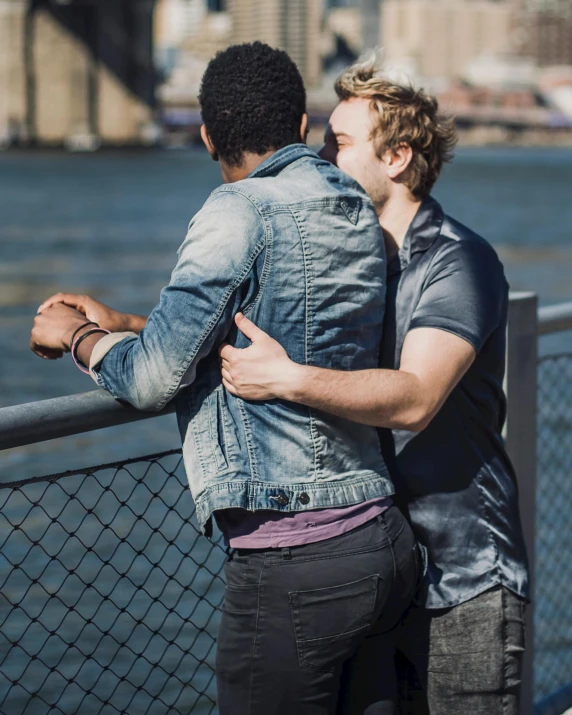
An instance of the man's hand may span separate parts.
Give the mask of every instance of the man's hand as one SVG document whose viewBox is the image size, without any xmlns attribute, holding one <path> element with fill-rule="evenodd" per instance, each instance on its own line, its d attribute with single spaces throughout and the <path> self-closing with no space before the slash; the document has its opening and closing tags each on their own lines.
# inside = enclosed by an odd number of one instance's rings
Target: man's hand
<svg viewBox="0 0 572 715">
<path fill-rule="evenodd" d="M 146 321 L 144 317 L 120 312 L 113 309 L 89 296 L 63 293 L 60 292 L 52 296 L 42 303 L 38 309 L 38 313 L 42 313 L 45 309 L 58 304 L 69 306 L 82 313 L 87 319 L 112 332 L 132 331 L 138 333 L 143 329 Z"/>
<path fill-rule="evenodd" d="M 57 359 L 62 357 L 64 353 L 70 351 L 70 341 L 74 331 L 86 322 L 85 315 L 81 312 L 62 304 L 57 304 L 46 309 L 35 317 L 30 340 L 30 347 L 33 352 L 45 359 Z"/>
<path fill-rule="evenodd" d="M 237 349 L 225 343 L 219 349 L 224 387 L 232 394 L 248 400 L 267 400 L 277 398 L 287 399 L 289 385 L 294 381 L 298 365 L 291 360 L 282 346 L 239 312 L 235 318 L 236 325 L 245 336 L 252 341 L 252 345 L 244 349 Z"/>
<path fill-rule="evenodd" d="M 290 360 L 282 347 L 240 314 L 236 318 L 237 327 L 254 343 L 241 351 L 227 345 L 221 348 L 223 384 L 231 393 L 250 400 L 262 400 L 277 397 L 330 413 L 351 421 L 374 426 L 420 432 L 428 425 L 475 359 L 476 351 L 470 343 L 451 333 L 437 329 L 421 328 L 410 331 L 405 339 L 399 370 L 369 369 L 354 371 L 341 371 L 296 364 Z"/>
</svg>

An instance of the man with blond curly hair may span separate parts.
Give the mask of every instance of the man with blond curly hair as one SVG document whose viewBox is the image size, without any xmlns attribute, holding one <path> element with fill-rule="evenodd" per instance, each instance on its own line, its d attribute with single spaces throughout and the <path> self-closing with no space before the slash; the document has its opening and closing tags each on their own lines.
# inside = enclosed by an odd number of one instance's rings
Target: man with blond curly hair
<svg viewBox="0 0 572 715">
<path fill-rule="evenodd" d="M 508 289 L 502 266 L 491 244 L 446 214 L 430 193 L 445 162 L 451 160 L 456 138 L 453 122 L 439 114 L 437 101 L 419 89 L 387 81 L 373 59 L 351 66 L 335 84 L 339 103 L 332 115 L 321 154 L 359 182 L 372 198 L 384 235 L 388 259 L 386 312 L 379 368 L 350 372 L 294 363 L 279 343 L 239 313 L 235 323 L 253 343 L 243 350 L 224 345 L 220 352 L 224 384 L 230 393 L 248 400 L 288 400 L 359 423 L 378 427 L 383 454 L 395 484 L 397 502 L 409 516 L 415 534 L 427 553 L 426 574 L 414 605 L 394 632 L 399 694 L 392 685 L 347 694 L 368 715 L 393 712 L 438 715 L 518 715 L 524 641 L 524 614 L 528 593 L 528 566 L 520 522 L 516 478 L 500 436 L 506 413 L 503 386 Z M 367 648 L 374 652 L 376 639 L 387 635 L 373 632 L 342 676 L 356 684 L 355 670 L 372 668 Z"/>
</svg>

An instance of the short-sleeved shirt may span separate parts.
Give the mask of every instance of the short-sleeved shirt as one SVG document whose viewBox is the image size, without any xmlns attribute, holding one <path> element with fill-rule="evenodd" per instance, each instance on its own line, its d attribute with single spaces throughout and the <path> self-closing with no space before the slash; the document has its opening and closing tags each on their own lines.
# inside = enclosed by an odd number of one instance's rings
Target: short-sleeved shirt
<svg viewBox="0 0 572 715">
<path fill-rule="evenodd" d="M 428 197 L 422 204 L 407 233 L 402 248 L 388 265 L 386 314 L 380 366 L 398 370 L 406 333 L 417 328 L 434 328 L 452 333 L 469 342 L 477 352 L 476 359 L 427 428 L 419 433 L 400 430 L 380 430 L 382 449 L 395 485 L 395 500 L 409 517 L 419 541 L 428 549 L 428 569 L 422 597 L 425 607 L 435 609 L 457 605 L 499 584 L 528 599 L 528 566 L 518 507 L 518 492 L 516 478 L 501 437 L 507 404 L 503 392 L 508 304 L 508 287 L 502 265 L 491 245 L 463 225 L 445 215 L 439 203 Z"/>
</svg>

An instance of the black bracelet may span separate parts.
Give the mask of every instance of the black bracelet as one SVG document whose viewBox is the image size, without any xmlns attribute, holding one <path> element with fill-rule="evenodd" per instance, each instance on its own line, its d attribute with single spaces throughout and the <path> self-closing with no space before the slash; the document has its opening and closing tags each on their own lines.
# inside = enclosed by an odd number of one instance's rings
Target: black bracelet
<svg viewBox="0 0 572 715">
<path fill-rule="evenodd" d="M 91 329 L 87 331 L 81 336 L 77 340 L 72 346 L 72 350 L 71 351 L 73 360 L 81 367 L 82 367 L 86 370 L 88 369 L 86 365 L 79 359 L 77 354 L 78 348 L 82 341 L 89 336 L 96 333 L 100 333 L 109 334 L 110 331 L 99 327 Z"/>
<path fill-rule="evenodd" d="M 70 351 L 73 344 L 74 340 L 78 332 L 82 329 L 89 325 L 95 325 L 99 328 L 98 324 L 93 321 L 88 321 L 77 328 L 74 332 L 69 343 L 70 347 Z"/>
</svg>

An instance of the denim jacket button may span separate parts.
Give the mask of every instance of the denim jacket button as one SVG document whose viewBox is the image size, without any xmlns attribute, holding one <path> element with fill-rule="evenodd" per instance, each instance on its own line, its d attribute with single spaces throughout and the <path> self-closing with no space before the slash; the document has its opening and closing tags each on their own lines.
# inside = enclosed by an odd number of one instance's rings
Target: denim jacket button
<svg viewBox="0 0 572 715">
<path fill-rule="evenodd" d="M 281 492 L 276 497 L 272 497 L 274 501 L 276 501 L 280 506 L 284 506 L 288 504 L 290 500 L 289 499 L 285 493 Z"/>
<path fill-rule="evenodd" d="M 306 493 L 301 493 L 298 498 L 301 504 L 306 505 L 310 502 L 310 498 L 308 494 Z"/>
</svg>

